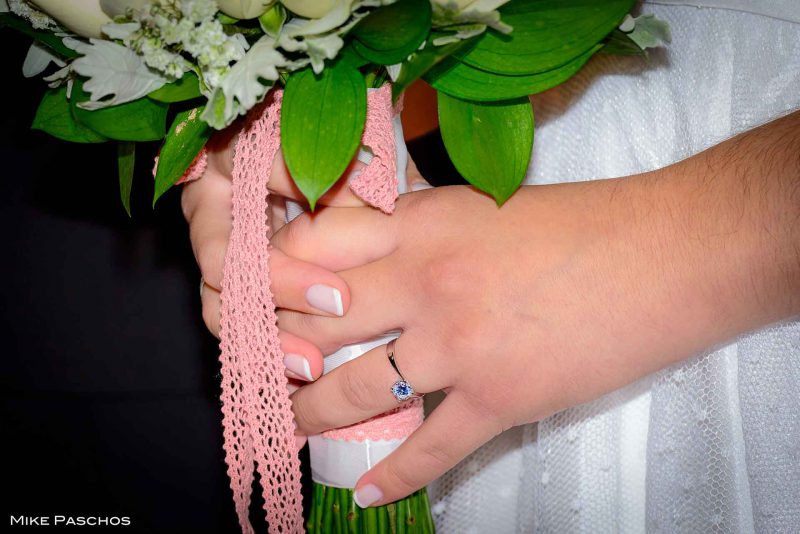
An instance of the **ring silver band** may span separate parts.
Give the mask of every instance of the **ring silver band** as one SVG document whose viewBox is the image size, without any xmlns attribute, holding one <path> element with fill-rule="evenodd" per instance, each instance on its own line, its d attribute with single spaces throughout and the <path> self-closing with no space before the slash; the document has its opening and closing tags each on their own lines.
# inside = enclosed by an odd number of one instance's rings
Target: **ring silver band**
<svg viewBox="0 0 800 534">
<path fill-rule="evenodd" d="M 422 394 L 417 394 L 411 384 L 406 380 L 396 364 L 395 357 L 395 338 L 386 345 L 386 351 L 387 357 L 392 367 L 400 378 L 391 386 L 390 391 L 398 402 L 402 402 L 409 399 L 422 397 Z"/>
</svg>

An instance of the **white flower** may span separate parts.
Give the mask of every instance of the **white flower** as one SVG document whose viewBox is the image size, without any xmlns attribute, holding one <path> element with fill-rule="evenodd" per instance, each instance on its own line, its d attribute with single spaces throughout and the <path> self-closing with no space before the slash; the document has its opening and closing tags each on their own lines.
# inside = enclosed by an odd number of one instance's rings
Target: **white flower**
<svg viewBox="0 0 800 534">
<path fill-rule="evenodd" d="M 105 14 L 112 18 L 125 15 L 129 9 L 139 10 L 151 0 L 100 0 L 100 4 L 101 8 Z"/>
<path fill-rule="evenodd" d="M 65 27 L 77 34 L 84 37 L 101 38 L 101 27 L 112 20 L 104 13 L 100 6 L 99 0 L 34 0 L 34 5 L 55 19 Z"/>
<path fill-rule="evenodd" d="M 30 3 L 24 0 L 8 0 L 5 11 L 10 11 L 16 15 L 30 22 L 34 29 L 39 29 L 56 31 L 63 30 L 58 23 L 46 14 L 32 7 Z"/>
<path fill-rule="evenodd" d="M 180 3 L 181 9 L 184 19 L 197 24 L 201 23 L 206 20 L 214 17 L 217 11 L 217 7 L 215 2 L 207 0 L 183 0 Z"/>
<path fill-rule="evenodd" d="M 335 8 L 340 3 L 339 0 L 280 0 L 284 6 L 297 15 L 307 18 L 314 19 L 322 18 Z"/>
<path fill-rule="evenodd" d="M 214 128 L 221 129 L 230 124 L 237 116 L 245 113 L 263 98 L 269 88 L 279 77 L 278 68 L 287 66 L 288 62 L 282 54 L 275 49 L 275 42 L 267 36 L 263 36 L 260 40 L 253 45 L 242 60 L 238 61 L 221 80 L 210 99 L 201 117 Z"/>
<path fill-rule="evenodd" d="M 256 18 L 263 14 L 274 2 L 274 0 L 217 0 L 220 10 L 227 15 L 239 19 L 249 19 Z"/>
</svg>

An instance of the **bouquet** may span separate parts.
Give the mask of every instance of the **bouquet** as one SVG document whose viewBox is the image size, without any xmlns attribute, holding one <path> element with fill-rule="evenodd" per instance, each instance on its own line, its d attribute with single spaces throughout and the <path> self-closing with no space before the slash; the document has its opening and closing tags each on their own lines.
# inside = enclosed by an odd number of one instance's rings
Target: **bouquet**
<svg viewBox="0 0 800 534">
<path fill-rule="evenodd" d="M 440 128 L 445 147 L 458 172 L 474 187 L 492 196 L 500 206 L 524 181 L 532 150 L 535 123 L 529 96 L 557 86 L 571 77 L 596 53 L 639 55 L 670 40 L 668 25 L 650 16 L 631 17 L 632 0 L 0 0 L 0 24 L 33 39 L 22 69 L 26 77 L 41 75 L 48 85 L 31 126 L 72 143 L 117 143 L 120 198 L 129 215 L 137 143 L 159 142 L 152 203 L 177 182 L 203 174 L 204 146 L 215 130 L 244 125 L 236 153 L 256 157 L 259 150 L 272 157 L 279 148 L 293 179 L 313 211 L 319 198 L 337 182 L 357 153 L 383 172 L 350 187 L 369 203 L 391 213 L 405 156 L 396 116 L 404 89 L 421 78 L 437 91 Z M 243 530 L 252 531 L 246 514 L 254 465 L 260 470 L 271 531 L 302 531 L 288 394 L 274 365 L 274 347 L 245 361 L 238 352 L 248 341 L 226 336 L 263 334 L 268 340 L 275 337 L 274 308 L 253 320 L 253 328 L 222 328 L 223 393 L 226 441 L 234 440 L 226 458 Z M 315 532 L 433 532 L 433 522 L 424 489 L 397 503 L 363 511 L 353 503 L 352 489 L 328 480 L 316 481 L 308 529 Z M 253 264 L 234 266 L 244 243 L 264 245 L 257 261 L 266 262 L 266 182 L 242 160 L 234 174 L 234 229 L 226 263 L 226 281 L 249 276 Z M 253 284 L 223 286 L 231 310 L 239 310 L 237 295 L 255 291 L 265 309 L 272 305 L 268 278 Z M 270 375 L 269 394 L 242 371 L 253 364 Z M 251 219 L 236 207 L 252 201 L 259 218 Z M 246 397 L 262 399 L 240 413 L 234 410 Z M 277 416 L 264 423 L 264 407 L 277 407 Z M 368 437 L 391 452 L 392 442 Z M 255 139 L 262 143 L 253 152 L 245 150 Z M 231 315 L 228 321 L 247 321 Z"/>
</svg>

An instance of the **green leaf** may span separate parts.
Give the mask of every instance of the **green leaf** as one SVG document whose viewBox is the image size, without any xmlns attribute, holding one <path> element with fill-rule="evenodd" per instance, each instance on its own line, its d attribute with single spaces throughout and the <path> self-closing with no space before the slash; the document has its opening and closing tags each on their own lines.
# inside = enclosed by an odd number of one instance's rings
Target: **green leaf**
<svg viewBox="0 0 800 534">
<path fill-rule="evenodd" d="M 394 3 L 373 11 L 356 25 L 349 34 L 355 38 L 353 45 L 356 51 L 371 62 L 382 65 L 390 65 L 398 63 L 406 59 L 408 55 L 415 51 L 428 35 L 431 25 L 431 8 L 429 0 L 400 0 Z"/>
<path fill-rule="evenodd" d="M 400 94 L 415 81 L 425 75 L 428 71 L 453 54 L 460 50 L 466 49 L 475 44 L 475 40 L 461 40 L 441 46 L 432 46 L 432 40 L 436 38 L 436 34 L 432 34 L 429 39 L 424 48 L 413 53 L 408 61 L 403 62 L 398 79 L 393 83 L 392 87 L 393 99 L 396 101 Z"/>
<path fill-rule="evenodd" d="M 194 72 L 188 71 L 180 79 L 165 85 L 154 91 L 148 94 L 148 97 L 159 102 L 171 103 L 189 100 L 201 96 L 198 77 Z"/>
<path fill-rule="evenodd" d="M 525 178 L 533 143 L 533 111 L 529 99 L 525 97 L 506 102 L 488 103 L 470 102 L 439 94 L 438 101 L 440 127 L 445 146 L 457 170 L 469 183 L 493 196 L 499 205 L 505 202 L 517 189 Z"/>
<path fill-rule="evenodd" d="M 541 73 L 524 76 L 507 76 L 495 74 L 473 68 L 459 62 L 454 58 L 450 58 L 428 73 L 425 78 L 435 89 L 448 95 L 463 99 L 488 102 L 512 99 L 542 92 L 561 84 L 574 75 L 591 57 L 595 53 L 602 48 L 601 44 L 594 47 L 569 63 L 553 70 Z"/>
<path fill-rule="evenodd" d="M 129 217 L 131 216 L 130 201 L 130 197 L 132 186 L 132 181 L 134 172 L 135 154 L 135 142 L 122 141 L 118 143 L 118 167 L 120 194 L 121 200 L 124 208 Z"/>
<path fill-rule="evenodd" d="M 214 130 L 202 120 L 203 105 L 189 110 L 183 111 L 177 114 L 161 148 L 156 171 L 153 206 L 160 196 L 176 183 L 186 171 L 211 135 Z"/>
<path fill-rule="evenodd" d="M 73 84 L 71 100 L 72 114 L 78 122 L 100 134 L 111 139 L 126 141 L 149 141 L 163 139 L 166 129 L 166 120 L 168 105 L 145 98 L 114 106 L 91 111 L 78 107 L 78 104 L 88 100 L 88 94 L 83 91 L 82 84 L 77 81 Z"/>
<path fill-rule="evenodd" d="M 84 143 L 100 143 L 109 139 L 84 126 L 76 121 L 71 112 L 71 107 L 66 95 L 66 86 L 55 89 L 49 89 L 44 95 L 37 110 L 31 127 L 45 132 L 57 138 L 71 142 Z"/>
<path fill-rule="evenodd" d="M 363 77 L 353 66 L 346 62 L 339 61 L 316 76 L 308 67 L 291 75 L 284 91 L 281 118 L 281 145 L 287 167 L 296 184 L 307 199 L 313 211 L 316 202 L 341 176 L 354 156 L 360 143 L 366 117 L 366 85 Z"/>
<path fill-rule="evenodd" d="M 277 39 L 283 26 L 287 19 L 287 11 L 281 4 L 277 3 L 265 11 L 262 15 L 258 17 L 259 24 L 264 33 L 275 39 Z"/>
<path fill-rule="evenodd" d="M 34 29 L 29 22 L 10 13 L 2 13 L 0 16 L 0 28 L 7 27 L 24 34 L 47 46 L 60 55 L 66 58 L 73 58 L 78 56 L 77 52 L 65 46 L 62 41 L 62 38 L 49 31 Z"/>
<path fill-rule="evenodd" d="M 593 47 L 618 26 L 624 17 L 634 6 L 636 0 L 572 0 L 568 2 L 561 0 L 516 0 L 507 4 L 500 9 L 502 21 L 515 29 L 508 36 L 492 30 L 482 36 L 476 46 L 467 52 L 459 55 L 460 61 L 474 68 L 498 74 L 515 75 L 527 75 L 549 71 L 570 62 Z"/>
</svg>

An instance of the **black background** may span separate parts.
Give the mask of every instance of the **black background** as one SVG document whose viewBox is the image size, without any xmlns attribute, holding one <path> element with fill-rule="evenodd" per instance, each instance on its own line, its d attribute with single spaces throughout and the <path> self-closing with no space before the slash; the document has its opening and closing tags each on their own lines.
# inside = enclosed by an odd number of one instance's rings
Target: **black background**
<svg viewBox="0 0 800 534">
<path fill-rule="evenodd" d="M 199 273 L 193 258 L 179 204 L 179 189 L 171 190 L 151 209 L 153 147 L 138 152 L 132 199 L 133 217 L 129 219 L 119 202 L 115 144 L 81 145 L 62 142 L 29 127 L 46 85 L 39 79 L 25 80 L 20 71 L 30 41 L 7 30 L 0 30 L 2 81 L 0 85 L 0 228 L 2 239 L 0 322 L 4 334 L 0 344 L 0 427 L 2 431 L 2 482 L 7 497 L 0 500 L 0 529 L 8 528 L 11 516 L 129 516 L 132 526 L 110 529 L 131 532 L 239 532 L 222 451 L 217 342 L 205 329 L 200 316 Z M 444 152 L 437 132 L 408 145 L 422 172 L 452 183 L 460 181 Z M 257 531 L 265 532 L 257 486 L 250 516 Z"/>
<path fill-rule="evenodd" d="M 3 446 L 1 530 L 8 528 L 11 515 L 129 516 L 133 525 L 121 530 L 148 532 L 238 532 L 238 525 L 226 474 L 222 446 L 216 339 L 206 332 L 200 317 L 199 280 L 180 209 L 178 189 L 167 193 L 154 210 L 150 207 L 153 148 L 140 154 L 133 189 L 133 219 L 128 219 L 119 201 L 114 144 L 79 145 L 62 142 L 28 128 L 45 87 L 40 79 L 24 80 L 21 67 L 29 41 L 7 30 L 0 30 L 3 78 L 0 99 L 0 177 L 1 284 L 0 424 Z M 260 520 L 260 503 L 253 504 L 253 517 Z"/>
</svg>

